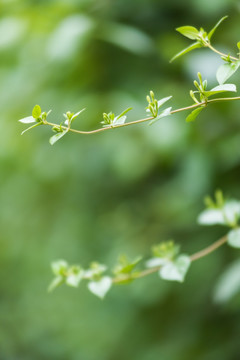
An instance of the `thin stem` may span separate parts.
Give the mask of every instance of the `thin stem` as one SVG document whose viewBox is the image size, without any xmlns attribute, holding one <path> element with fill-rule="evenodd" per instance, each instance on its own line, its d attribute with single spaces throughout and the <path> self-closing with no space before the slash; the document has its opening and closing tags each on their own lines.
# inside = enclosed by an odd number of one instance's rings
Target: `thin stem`
<svg viewBox="0 0 240 360">
<path fill-rule="evenodd" d="M 190 258 L 191 262 L 195 261 L 210 254 L 223 245 L 227 242 L 227 235 L 225 235 L 211 245 L 207 247 L 202 250 L 191 255 L 190 254 Z M 160 270 L 162 266 L 160 266 L 149 269 L 147 269 L 135 274 L 129 274 L 117 277 L 112 280 L 115 284 L 124 282 L 128 280 L 131 280 L 141 278 L 147 276 Z"/>
<path fill-rule="evenodd" d="M 205 43 L 206 47 L 207 47 L 213 51 L 214 52 L 220 55 L 221 56 L 228 57 L 228 55 L 225 54 L 219 51 L 213 47 L 210 43 L 206 42 Z M 240 60 L 238 58 L 234 57 L 229 55 L 229 56 L 230 59 L 238 61 L 236 60 Z"/>
<path fill-rule="evenodd" d="M 85 131 L 79 130 L 74 129 L 63 126 L 62 127 L 63 130 L 68 130 L 75 133 L 87 135 L 95 134 L 101 132 L 109 130 L 112 130 L 116 128 L 124 127 L 137 124 L 146 122 L 154 119 L 154 117 L 149 117 L 145 118 L 126 123 L 123 124 L 106 127 L 101 128 L 89 131 Z M 185 107 L 174 110 L 171 111 L 170 114 L 174 114 L 180 112 L 190 110 L 201 106 L 205 106 L 209 103 L 212 103 L 220 101 L 227 101 L 240 100 L 240 95 L 239 97 L 219 98 L 209 100 L 201 102 Z M 43 125 L 56 126 L 60 126 L 57 124 L 45 121 Z"/>
</svg>

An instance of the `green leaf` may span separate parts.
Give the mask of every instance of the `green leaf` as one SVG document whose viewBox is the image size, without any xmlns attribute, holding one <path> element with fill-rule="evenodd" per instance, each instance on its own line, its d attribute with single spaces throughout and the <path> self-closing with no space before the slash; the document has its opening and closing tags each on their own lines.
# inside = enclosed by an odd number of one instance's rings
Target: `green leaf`
<svg viewBox="0 0 240 360">
<path fill-rule="evenodd" d="M 51 137 L 49 140 L 49 142 L 52 146 L 53 145 L 65 135 L 68 131 L 68 129 L 65 130 L 61 132 L 59 132 Z"/>
<path fill-rule="evenodd" d="M 186 122 L 190 122 L 195 121 L 196 118 L 200 113 L 203 109 L 203 107 L 198 107 L 189 114 L 186 119 Z"/>
<path fill-rule="evenodd" d="M 212 95 L 218 94 L 224 92 L 235 92 L 237 91 L 236 86 L 235 84 L 224 84 L 215 87 L 209 91 L 204 91 L 203 94 L 207 97 L 214 96 Z"/>
<path fill-rule="evenodd" d="M 169 260 L 173 260 L 177 255 L 179 253 L 179 249 L 180 249 L 179 245 L 175 244 L 173 240 L 168 240 L 170 241 L 162 242 L 159 244 L 153 246 L 152 248 L 152 252 L 155 258 L 156 257 L 161 258 Z"/>
<path fill-rule="evenodd" d="M 199 32 L 195 27 L 189 26 L 184 26 L 176 28 L 176 32 L 177 31 L 183 35 L 184 36 L 188 38 L 193 40 L 197 40 L 199 37 Z"/>
<path fill-rule="evenodd" d="M 68 114 L 64 114 L 64 117 L 67 118 L 64 123 L 64 124 L 68 125 L 69 124 L 69 120 L 71 124 L 82 112 L 86 110 L 85 108 L 83 109 L 76 113 L 71 115 L 69 119 L 67 115 Z"/>
<path fill-rule="evenodd" d="M 102 299 L 103 299 L 106 294 L 110 289 L 112 284 L 112 280 L 110 277 L 106 276 L 104 277 L 97 281 L 90 281 L 88 284 L 88 288 L 90 292 Z"/>
<path fill-rule="evenodd" d="M 89 279 L 93 279 L 101 276 L 103 272 L 105 272 L 107 268 L 106 265 L 98 263 L 99 262 L 92 262 L 89 269 L 85 271 L 84 277 Z"/>
<path fill-rule="evenodd" d="M 151 125 L 155 123 L 157 121 L 164 117 L 169 116 L 171 115 L 171 111 L 172 107 L 168 107 L 170 108 L 167 108 L 161 112 L 158 116 L 151 121 L 150 121 L 149 125 Z"/>
<path fill-rule="evenodd" d="M 51 292 L 52 291 L 56 288 L 63 284 L 65 280 L 64 279 L 62 276 L 57 276 L 57 278 L 56 276 L 50 284 L 48 288 L 48 292 Z"/>
<path fill-rule="evenodd" d="M 214 301 L 217 303 L 224 303 L 228 301 L 234 297 L 240 290 L 240 260 L 238 260 L 230 264 L 230 265 L 223 273 L 218 281 L 214 290 Z"/>
<path fill-rule="evenodd" d="M 210 40 L 212 36 L 218 27 L 228 16 L 225 16 L 221 18 L 217 23 L 211 30 L 208 34 L 208 39 Z"/>
<path fill-rule="evenodd" d="M 25 124 L 34 123 L 36 122 L 36 118 L 35 120 L 32 116 L 28 116 L 28 117 L 23 118 L 19 120 L 18 121 Z"/>
<path fill-rule="evenodd" d="M 123 116 L 119 118 L 115 118 L 112 123 L 107 126 L 113 126 L 120 125 L 124 124 L 127 118 L 126 116 Z"/>
<path fill-rule="evenodd" d="M 183 55 L 184 55 L 189 52 L 195 49 L 200 48 L 203 46 L 200 42 L 196 42 L 192 44 L 186 48 L 181 51 L 171 58 L 170 63 L 174 61 L 176 59 Z"/>
<path fill-rule="evenodd" d="M 42 125 L 42 122 L 38 122 L 40 123 L 37 123 L 33 125 L 21 132 L 21 136 L 22 135 L 26 132 L 40 125 Z"/>
<path fill-rule="evenodd" d="M 219 83 L 220 84 L 224 84 L 226 80 L 232 76 L 238 69 L 240 65 L 240 61 L 238 61 L 234 63 L 226 63 L 220 66 L 217 71 L 216 76 Z"/>
<path fill-rule="evenodd" d="M 68 269 L 68 263 L 64 260 L 58 260 L 51 263 L 52 272 L 57 276 L 61 275 L 61 276 L 65 275 Z"/>
<path fill-rule="evenodd" d="M 125 110 L 120 114 L 116 117 L 117 120 L 124 116 L 125 114 L 131 110 L 132 110 L 132 107 L 130 107 Z"/>
<path fill-rule="evenodd" d="M 236 248 L 240 248 L 240 228 L 236 228 L 238 229 L 234 229 L 229 232 L 227 236 L 228 240 L 228 244 L 232 247 Z"/>
<path fill-rule="evenodd" d="M 135 259 L 136 260 L 130 261 L 128 260 L 126 256 L 127 255 L 122 255 L 119 259 L 119 264 L 115 267 L 114 272 L 115 275 L 124 274 L 130 274 L 133 270 L 138 264 L 142 259 L 142 257 L 140 256 Z"/>
<path fill-rule="evenodd" d="M 240 40 L 237 44 L 238 49 L 240 50 Z"/>
<path fill-rule="evenodd" d="M 33 118 L 38 119 L 41 115 L 41 107 L 39 105 L 35 105 L 32 111 L 32 114 Z"/>
<path fill-rule="evenodd" d="M 186 255 L 180 255 L 175 261 L 171 262 L 169 262 L 160 269 L 159 274 L 162 279 L 166 280 L 183 282 L 186 274 L 190 266 L 191 262 L 190 257 Z"/>
</svg>

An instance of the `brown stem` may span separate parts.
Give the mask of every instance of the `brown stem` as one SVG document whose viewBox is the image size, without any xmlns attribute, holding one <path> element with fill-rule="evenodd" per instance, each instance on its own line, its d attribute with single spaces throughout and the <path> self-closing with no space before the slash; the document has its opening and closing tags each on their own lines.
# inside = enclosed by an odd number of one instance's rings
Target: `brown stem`
<svg viewBox="0 0 240 360">
<path fill-rule="evenodd" d="M 225 235 L 211 245 L 207 247 L 202 250 L 191 255 L 190 254 L 190 258 L 191 262 L 195 261 L 203 257 L 204 257 L 213 252 L 227 242 L 227 235 Z M 147 269 L 135 274 L 128 274 L 120 276 L 117 277 L 112 279 L 112 282 L 116 284 L 121 283 L 125 281 L 130 280 L 141 278 L 147 276 L 160 270 L 161 266 L 160 266 L 149 269 Z"/>
</svg>

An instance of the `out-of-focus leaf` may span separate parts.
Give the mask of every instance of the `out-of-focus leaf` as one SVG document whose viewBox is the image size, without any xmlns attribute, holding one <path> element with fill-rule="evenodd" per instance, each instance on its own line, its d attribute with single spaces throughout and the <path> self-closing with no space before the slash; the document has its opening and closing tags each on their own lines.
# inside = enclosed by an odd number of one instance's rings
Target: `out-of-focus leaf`
<svg viewBox="0 0 240 360">
<path fill-rule="evenodd" d="M 162 279 L 166 280 L 183 282 L 186 274 L 190 266 L 191 262 L 189 256 L 185 255 L 180 255 L 177 259 L 172 262 L 169 262 L 160 269 L 159 274 Z"/>
<path fill-rule="evenodd" d="M 36 121 L 36 120 L 33 116 L 29 116 L 24 118 L 23 118 L 19 120 L 18 121 L 22 123 L 28 124 L 29 123 L 35 123 Z"/>
<path fill-rule="evenodd" d="M 90 281 L 88 284 L 88 288 L 90 292 L 102 299 L 104 298 L 106 294 L 110 289 L 112 284 L 112 280 L 110 277 L 106 276 L 104 277 L 97 281 Z"/>
<path fill-rule="evenodd" d="M 22 135 L 26 132 L 40 125 L 42 125 L 42 123 L 40 122 L 38 123 L 37 123 L 33 125 L 21 132 L 21 136 Z"/>
<path fill-rule="evenodd" d="M 144 55 L 150 53 L 154 51 L 154 45 L 150 37 L 140 30 L 134 27 L 128 25 L 116 23 L 105 23 L 105 25 L 98 33 L 98 37 L 103 40 L 107 41 L 128 51 L 135 54 L 140 55 Z"/>
<path fill-rule="evenodd" d="M 52 291 L 64 283 L 65 280 L 64 279 L 62 276 L 57 276 L 57 278 L 56 276 L 50 284 L 48 288 L 48 292 L 51 292 Z"/>
<path fill-rule="evenodd" d="M 232 299 L 240 290 L 240 260 L 238 260 L 234 262 L 223 272 L 218 281 L 214 290 L 213 298 L 216 303 L 224 303 Z"/>
<path fill-rule="evenodd" d="M 232 247 L 236 248 L 240 248 L 240 229 L 238 228 L 239 229 L 234 229 L 229 232 L 227 236 L 228 238 L 228 244 Z"/>
</svg>

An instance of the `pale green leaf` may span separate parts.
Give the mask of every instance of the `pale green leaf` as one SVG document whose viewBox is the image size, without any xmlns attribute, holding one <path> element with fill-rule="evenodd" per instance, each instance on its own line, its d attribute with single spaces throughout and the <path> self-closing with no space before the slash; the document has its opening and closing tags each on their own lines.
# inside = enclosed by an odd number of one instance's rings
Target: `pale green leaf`
<svg viewBox="0 0 240 360">
<path fill-rule="evenodd" d="M 183 35 L 184 36 L 192 40 L 197 40 L 199 37 L 199 32 L 195 27 L 189 26 L 184 26 L 176 28 L 176 32 L 177 31 Z"/>
<path fill-rule="evenodd" d="M 72 123 L 74 119 L 75 120 L 82 112 L 86 110 L 85 108 L 81 110 L 73 115 L 71 119 L 71 121 Z"/>
<path fill-rule="evenodd" d="M 189 52 L 195 49 L 200 48 L 202 47 L 201 43 L 197 42 L 196 42 L 192 44 L 186 48 L 181 51 L 171 58 L 170 62 L 171 62 L 183 55 L 184 55 Z"/>
<path fill-rule="evenodd" d="M 234 229 L 229 232 L 227 236 L 228 240 L 228 244 L 232 247 L 236 248 L 240 248 L 240 229 L 238 228 L 236 229 Z"/>
<path fill-rule="evenodd" d="M 68 263 L 64 260 L 58 260 L 51 263 L 52 272 L 57 276 L 60 275 L 65 275 L 66 272 L 68 268 Z"/>
<path fill-rule="evenodd" d="M 33 125 L 21 132 L 21 136 L 22 135 L 26 132 L 40 125 L 42 125 L 42 123 L 40 122 L 38 123 L 37 123 Z"/>
<path fill-rule="evenodd" d="M 220 209 L 206 209 L 199 215 L 197 220 L 200 225 L 214 225 L 218 224 L 225 225 L 226 222 L 224 216 L 223 211 Z"/>
<path fill-rule="evenodd" d="M 221 18 L 217 23 L 211 30 L 208 34 L 208 39 L 210 40 L 212 36 L 218 27 L 228 16 L 225 16 Z"/>
<path fill-rule="evenodd" d="M 103 299 L 106 294 L 110 289 L 112 284 L 112 280 L 110 277 L 106 276 L 104 277 L 97 281 L 90 281 L 88 284 L 88 288 L 90 292 L 102 299 Z"/>
<path fill-rule="evenodd" d="M 49 142 L 52 146 L 53 145 L 65 135 L 68 131 L 67 129 L 61 132 L 59 132 L 51 137 L 49 140 Z"/>
<path fill-rule="evenodd" d="M 50 292 L 54 290 L 54 289 L 58 287 L 64 283 L 64 278 L 61 276 L 57 276 L 57 278 L 56 276 L 50 284 L 48 288 L 48 292 Z"/>
<path fill-rule="evenodd" d="M 203 107 L 198 107 L 189 114 L 186 119 L 186 122 L 191 122 L 195 120 L 196 118 L 200 113 L 203 109 Z"/>
<path fill-rule="evenodd" d="M 169 261 L 168 259 L 164 258 L 156 257 L 154 257 L 152 258 L 148 260 L 147 260 L 145 264 L 147 268 L 152 268 L 161 266 L 166 265 Z"/>
<path fill-rule="evenodd" d="M 162 279 L 166 280 L 183 282 L 186 274 L 190 266 L 191 262 L 189 256 L 185 255 L 180 255 L 175 261 L 171 262 L 169 262 L 160 269 L 159 274 Z"/>
<path fill-rule="evenodd" d="M 171 96 L 167 96 L 169 97 L 165 97 L 159 100 L 158 101 L 158 108 L 159 108 L 165 103 L 173 97 Z"/>
<path fill-rule="evenodd" d="M 238 49 L 240 50 L 240 40 L 237 44 Z"/>
<path fill-rule="evenodd" d="M 167 108 L 161 112 L 158 116 L 151 121 L 150 121 L 149 125 L 151 125 L 155 123 L 157 121 L 164 117 L 169 116 L 171 115 L 171 111 L 172 107 L 168 107 L 170 108 Z"/>
<path fill-rule="evenodd" d="M 33 118 L 38 119 L 40 117 L 41 113 L 41 107 L 39 105 L 35 105 L 32 111 L 32 114 Z"/>
<path fill-rule="evenodd" d="M 32 116 L 28 116 L 28 117 L 23 118 L 19 120 L 18 121 L 25 124 L 34 123 L 36 123 L 36 118 L 35 120 Z"/>
<path fill-rule="evenodd" d="M 240 290 L 240 260 L 236 260 L 238 261 L 233 262 L 223 273 L 217 283 L 214 292 L 214 301 L 217 303 L 224 303 L 232 299 Z"/>
<path fill-rule="evenodd" d="M 77 273 L 75 273 L 69 274 L 66 278 L 66 284 L 73 287 L 78 287 L 79 284 L 83 277 L 84 273 L 85 272 L 81 270 Z"/>
<path fill-rule="evenodd" d="M 205 91 L 203 92 L 206 97 L 209 97 L 214 95 L 217 94 L 224 92 L 235 92 L 237 91 L 236 86 L 235 84 L 223 84 L 215 87 L 209 91 Z"/>
<path fill-rule="evenodd" d="M 110 126 L 123 125 L 125 122 L 127 118 L 126 116 L 121 116 L 120 118 L 118 117 L 113 120 L 112 124 L 107 125 Z"/>
<path fill-rule="evenodd" d="M 218 81 L 221 85 L 225 83 L 225 81 L 233 75 L 238 69 L 240 65 L 240 61 L 238 61 L 234 63 L 226 63 L 220 66 L 217 71 L 216 76 Z"/>
</svg>

